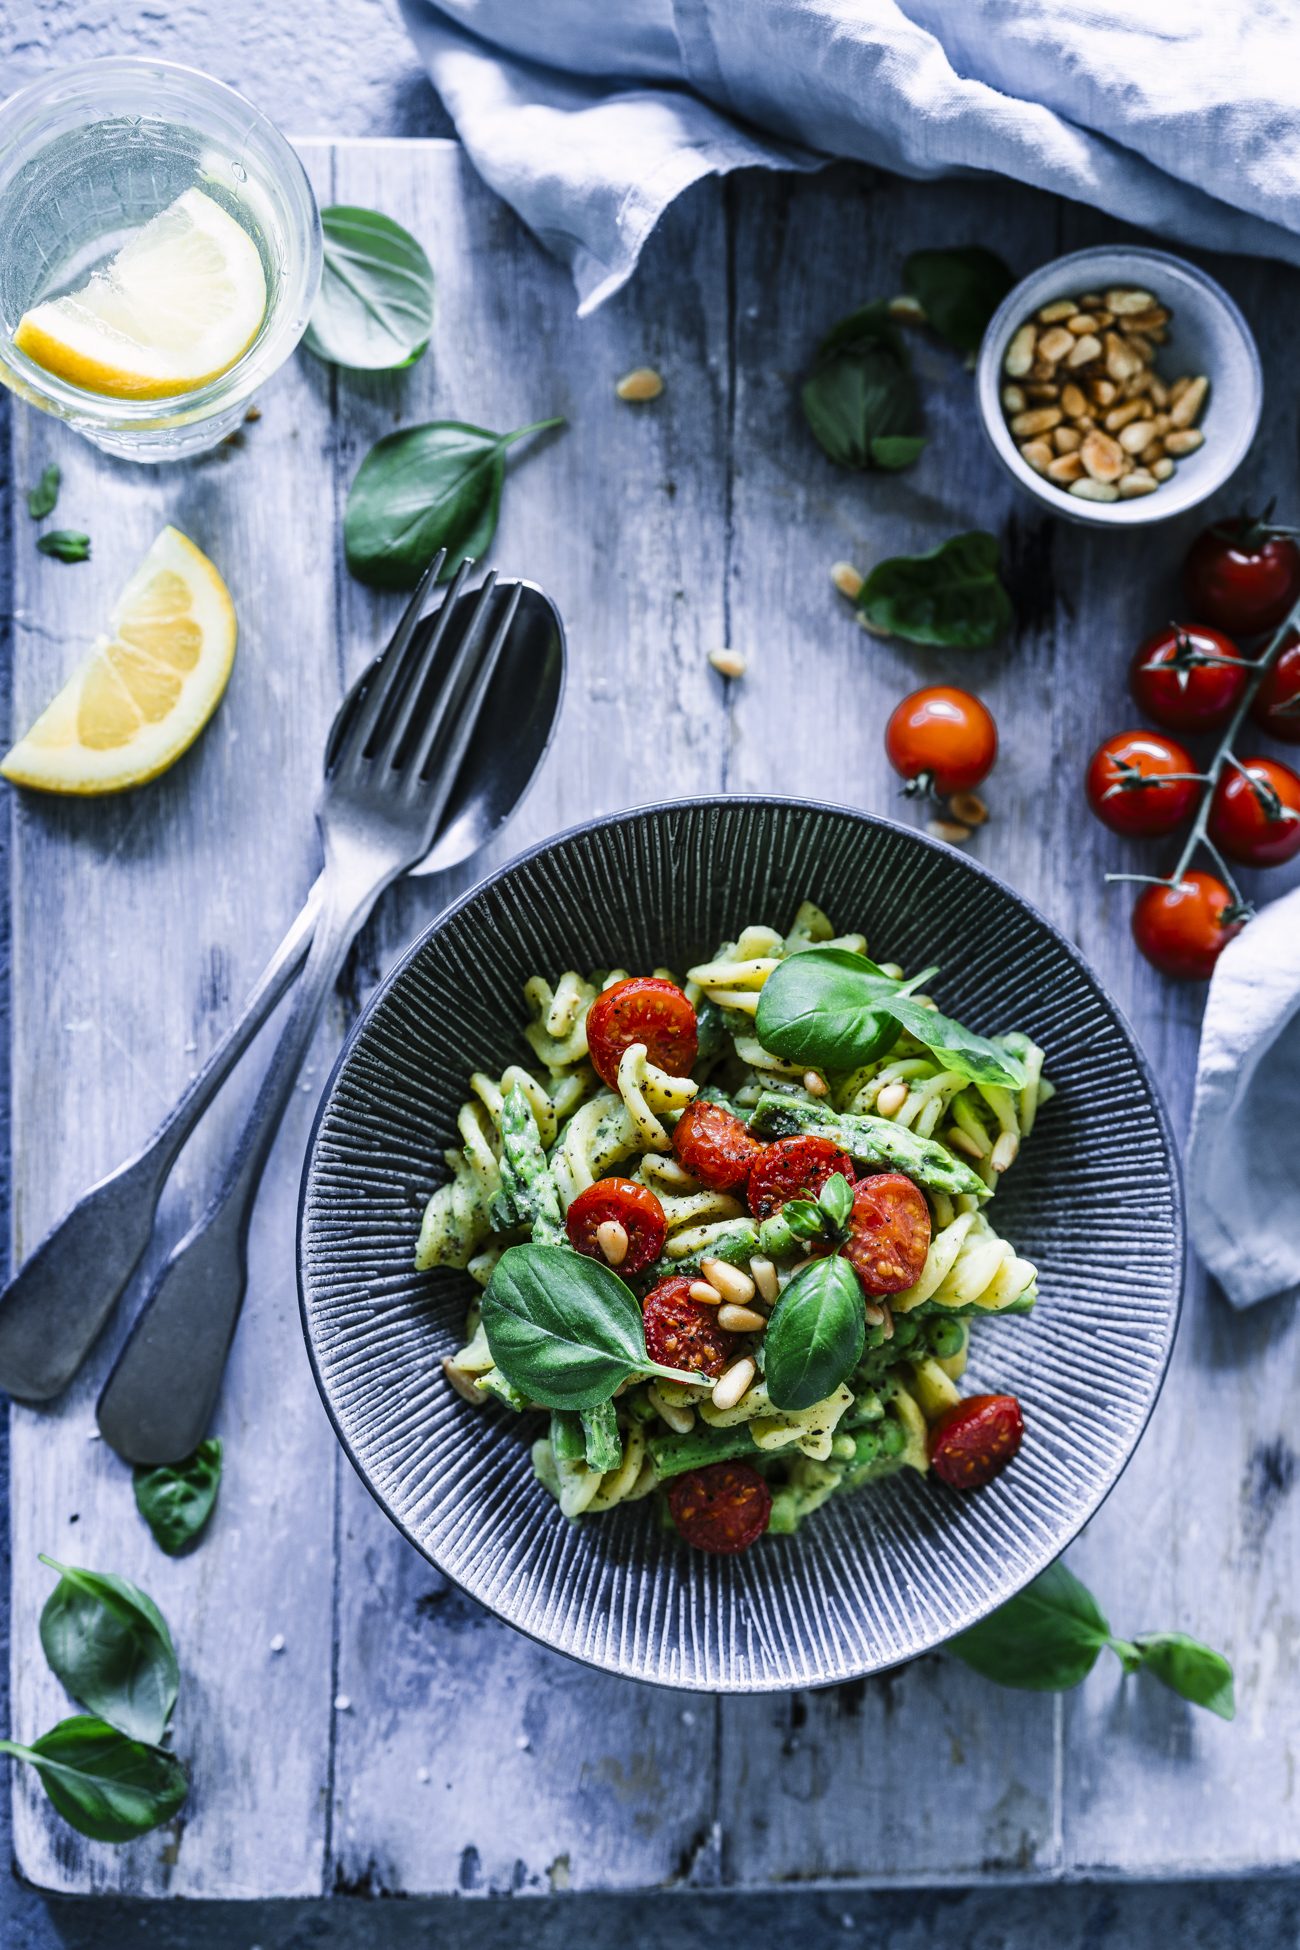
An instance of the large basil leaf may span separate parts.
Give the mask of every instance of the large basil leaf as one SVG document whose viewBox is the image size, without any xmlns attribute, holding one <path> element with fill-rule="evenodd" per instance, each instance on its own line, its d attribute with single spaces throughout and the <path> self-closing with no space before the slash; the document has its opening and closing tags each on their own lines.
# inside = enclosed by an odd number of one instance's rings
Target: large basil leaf
<svg viewBox="0 0 1300 1950">
<path fill-rule="evenodd" d="M 866 957 L 844 948 L 826 946 L 808 949 L 785 959 L 771 972 L 760 991 L 755 1026 L 761 1045 L 787 1060 L 845 1071 L 883 1056 L 897 1040 L 901 1029 L 897 1021 L 880 1007 L 882 997 L 896 993 L 900 985 Z"/>
<path fill-rule="evenodd" d="M 429 258 L 417 241 L 405 228 L 378 212 L 350 206 L 332 206 L 321 210 L 323 253 L 321 284 L 304 339 L 308 348 L 330 362 L 354 369 L 383 370 L 410 365 L 424 352 L 432 328 L 434 280 Z"/>
<path fill-rule="evenodd" d="M 926 442 L 916 431 L 917 399 L 907 349 L 883 302 L 875 302 L 840 321 L 822 341 L 801 395 L 805 416 L 816 439 L 833 462 L 846 468 L 897 470 L 914 460 Z"/>
<path fill-rule="evenodd" d="M 366 454 L 349 491 L 344 523 L 345 552 L 349 568 L 359 580 L 380 588 L 411 589 L 440 547 L 449 551 L 441 579 L 447 580 L 467 554 L 477 560 L 486 551 L 495 532 L 507 449 L 526 435 L 563 424 L 553 418 L 503 435 L 456 421 L 433 422 L 385 436 Z"/>
<path fill-rule="evenodd" d="M 914 252 L 906 259 L 903 272 L 904 288 L 919 301 L 932 328 L 959 352 L 970 354 L 977 352 L 990 319 L 1014 282 L 1013 274 L 1001 259 L 982 246 Z"/>
<path fill-rule="evenodd" d="M 113 1843 L 129 1842 L 172 1818 L 183 1804 L 189 1788 L 185 1773 L 173 1755 L 129 1738 L 100 1719 L 76 1715 L 61 1722 L 28 1747 L 9 1740 L 0 1740 L 0 1749 L 35 1766 L 54 1809 L 75 1829 L 92 1840 Z"/>
<path fill-rule="evenodd" d="M 1181 1632 L 1140 1635 L 1133 1643 L 1143 1668 L 1186 1700 L 1203 1707 L 1230 1721 L 1236 1716 L 1232 1666 L 1222 1654 Z"/>
<path fill-rule="evenodd" d="M 157 1745 L 166 1730 L 177 1695 L 180 1671 L 166 1622 L 149 1596 L 121 1577 L 64 1566 L 43 1555 L 41 1561 L 60 1573 L 60 1579 L 41 1613 L 40 1638 L 50 1667 L 74 1699 L 130 1739 Z"/>
<path fill-rule="evenodd" d="M 880 999 L 878 1006 L 894 1017 L 915 1039 L 923 1044 L 943 1067 L 981 1084 L 1012 1089 L 1024 1088 L 1028 1076 L 1022 1061 L 1009 1051 L 936 1011 L 928 1008 L 899 989 Z"/>
<path fill-rule="evenodd" d="M 1027 1690 L 1057 1691 L 1072 1688 L 1084 1680 L 1110 1639 L 1110 1628 L 1089 1590 L 1058 1561 L 989 1617 L 951 1640 L 947 1649 L 984 1676 L 1002 1685 Z"/>
<path fill-rule="evenodd" d="M 891 558 L 877 564 L 868 576 L 855 604 L 875 629 L 914 642 L 964 648 L 986 648 L 997 642 L 1015 618 L 1010 600 L 998 577 L 998 544 L 995 537 L 979 530 L 954 536 L 926 554 Z"/>
<path fill-rule="evenodd" d="M 764 1338 L 764 1379 L 774 1407 L 797 1412 L 825 1399 L 846 1379 L 860 1359 L 866 1339 L 863 1289 L 849 1262 L 837 1255 L 814 1262 L 796 1275 L 783 1290 L 773 1310 Z"/>
<path fill-rule="evenodd" d="M 215 1437 L 202 1442 L 194 1453 L 179 1464 L 137 1468 L 134 1473 L 135 1502 L 161 1549 L 171 1556 L 181 1553 L 197 1539 L 208 1522 L 216 1502 L 222 1467 L 222 1444 Z"/>
</svg>

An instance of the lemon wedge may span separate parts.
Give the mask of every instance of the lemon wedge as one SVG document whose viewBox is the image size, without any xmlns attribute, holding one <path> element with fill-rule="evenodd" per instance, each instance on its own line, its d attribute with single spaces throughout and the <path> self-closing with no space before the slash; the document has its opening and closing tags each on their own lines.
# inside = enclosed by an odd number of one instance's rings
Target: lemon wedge
<svg viewBox="0 0 1300 1950">
<path fill-rule="evenodd" d="M 235 613 L 227 588 L 212 562 L 176 528 L 165 527 L 120 595 L 107 635 L 98 638 L 90 655 L 0 765 L 0 774 L 15 784 L 62 794 L 99 794 L 125 790 L 155 778 L 173 764 L 200 734 L 222 698 L 233 663 L 237 632 Z"/>
<path fill-rule="evenodd" d="M 105 268 L 95 273 L 79 291 L 38 305 L 22 316 L 14 338 L 15 346 L 48 372 L 86 391 L 123 399 L 158 399 L 189 391 L 217 377 L 236 363 L 256 336 L 266 312 L 266 279 L 257 246 L 237 221 L 204 192 L 191 188 L 134 234 Z"/>
</svg>

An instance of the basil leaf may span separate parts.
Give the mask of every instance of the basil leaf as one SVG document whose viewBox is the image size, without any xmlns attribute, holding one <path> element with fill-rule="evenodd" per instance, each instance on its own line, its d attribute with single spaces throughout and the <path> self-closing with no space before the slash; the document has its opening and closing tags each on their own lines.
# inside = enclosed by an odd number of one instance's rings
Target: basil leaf
<svg viewBox="0 0 1300 1950">
<path fill-rule="evenodd" d="M 789 956 L 770 973 L 760 992 L 754 1027 L 762 1047 L 789 1060 L 836 1070 L 849 1070 L 886 1053 L 898 1039 L 899 1025 L 878 1007 L 878 999 L 899 986 L 866 957 L 844 948 L 817 947 Z"/>
<path fill-rule="evenodd" d="M 1010 599 L 998 578 L 998 544 L 996 538 L 979 530 L 954 536 L 926 554 L 888 558 L 871 570 L 855 603 L 874 628 L 911 642 L 964 648 L 987 648 L 997 642 L 1015 618 Z"/>
<path fill-rule="evenodd" d="M 865 1313 L 862 1286 L 848 1261 L 837 1255 L 817 1261 L 800 1272 L 785 1286 L 772 1312 L 764 1338 L 765 1379 L 770 1399 L 778 1409 L 798 1411 L 823 1400 L 850 1374 L 860 1358 L 865 1344 Z"/>
<path fill-rule="evenodd" d="M 907 349 L 883 302 L 875 302 L 841 320 L 822 341 L 801 392 L 805 416 L 816 440 L 835 464 L 864 471 L 872 466 L 895 469 L 908 464 L 924 446 L 924 437 L 916 434 L 917 398 Z"/>
<path fill-rule="evenodd" d="M 49 1665 L 69 1693 L 93 1714 L 132 1739 L 156 1745 L 164 1734 L 177 1696 L 179 1675 L 175 1652 L 165 1620 L 149 1596 L 123 1578 L 65 1566 L 42 1554 L 41 1561 L 62 1574 L 40 1617 L 40 1637 Z"/>
<path fill-rule="evenodd" d="M 175 1756 L 131 1739 L 101 1720 L 83 1715 L 63 1720 L 28 1747 L 0 1739 L 0 1749 L 35 1766 L 54 1809 L 76 1830 L 94 1841 L 127 1843 L 169 1820 L 180 1810 L 189 1789 L 186 1776 Z"/>
<path fill-rule="evenodd" d="M 1162 1683 L 1193 1704 L 1206 1708 L 1229 1722 L 1236 1716 L 1232 1668 L 1225 1656 L 1181 1632 L 1140 1635 L 1133 1643 L 1143 1667 Z"/>
<path fill-rule="evenodd" d="M 37 538 L 36 547 L 39 552 L 65 562 L 73 563 L 88 560 L 90 556 L 90 538 L 85 534 L 69 530 L 55 530 L 46 532 Z"/>
<path fill-rule="evenodd" d="M 365 456 L 349 491 L 344 524 L 345 553 L 350 570 L 358 579 L 378 588 L 412 589 L 436 552 L 446 546 L 449 555 L 441 579 L 448 579 L 466 555 L 479 556 L 487 550 L 495 531 L 507 448 L 526 435 L 563 424 L 553 418 L 503 435 L 455 421 L 434 422 L 385 436 Z"/>
<path fill-rule="evenodd" d="M 429 259 L 417 240 L 403 227 L 379 212 L 351 206 L 331 206 L 321 210 L 323 253 L 321 285 L 303 341 L 309 349 L 327 361 L 357 370 L 386 370 L 410 365 L 424 353 L 432 327 L 434 279 Z"/>
<path fill-rule="evenodd" d="M 137 1468 L 133 1474 L 136 1505 L 161 1549 L 170 1556 L 179 1554 L 196 1541 L 210 1518 L 216 1502 L 222 1467 L 222 1444 L 215 1438 L 203 1441 L 193 1455 L 178 1464 Z"/>
<path fill-rule="evenodd" d="M 26 501 L 29 514 L 35 520 L 45 519 L 54 509 L 57 502 L 61 480 L 61 470 L 56 464 L 50 464 L 45 467 L 36 486 L 27 492 Z"/>
<path fill-rule="evenodd" d="M 1056 1691 L 1072 1688 L 1085 1679 L 1111 1635 L 1108 1624 L 1088 1589 L 1058 1561 L 989 1617 L 950 1640 L 947 1649 L 985 1677 L 1001 1685 L 1026 1690 Z"/>
<path fill-rule="evenodd" d="M 853 1192 L 848 1180 L 841 1173 L 835 1172 L 827 1181 L 819 1193 L 818 1203 L 836 1233 L 842 1232 L 852 1208 Z"/>
<path fill-rule="evenodd" d="M 903 271 L 904 289 L 919 301 L 932 328 L 960 353 L 977 353 L 991 317 L 1015 281 L 1012 273 L 1001 259 L 982 246 L 913 252 L 906 260 Z"/>
<path fill-rule="evenodd" d="M 922 1005 L 912 997 L 898 991 L 880 999 L 878 1006 L 889 1013 L 946 1068 L 985 1086 L 1019 1089 L 1025 1086 L 1027 1073 L 1021 1060 L 999 1045 L 967 1029 L 958 1022 Z"/>
</svg>

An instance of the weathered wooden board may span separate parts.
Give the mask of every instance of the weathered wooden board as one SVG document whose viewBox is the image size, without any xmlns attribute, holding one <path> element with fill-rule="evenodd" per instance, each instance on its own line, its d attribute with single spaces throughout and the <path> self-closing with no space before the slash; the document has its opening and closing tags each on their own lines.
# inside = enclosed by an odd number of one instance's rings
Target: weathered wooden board
<svg viewBox="0 0 1300 1950">
<path fill-rule="evenodd" d="M 475 179 L 454 144 L 307 145 L 320 199 L 382 206 L 423 238 L 440 276 L 431 352 L 409 374 L 369 379 L 332 373 L 302 354 L 267 394 L 241 448 L 155 475 L 111 465 L 37 415 L 12 414 L 12 475 L 22 486 L 52 457 L 65 468 L 63 514 L 95 536 L 95 561 L 77 569 L 39 559 L 16 516 L 13 721 L 26 722 L 75 658 L 129 566 L 166 518 L 207 548 L 231 582 L 243 628 L 237 676 L 214 729 L 172 775 L 136 798 L 69 808 L 12 798 L 14 1249 L 19 1258 L 79 1189 L 143 1136 L 238 1002 L 310 880 L 314 854 L 308 813 L 332 705 L 396 614 L 339 572 L 336 547 L 345 488 L 370 441 L 396 424 L 449 415 L 502 427 L 561 412 L 571 426 L 514 461 L 494 561 L 547 585 L 568 620 L 571 660 L 566 716 L 541 782 L 492 856 L 446 880 L 394 889 L 363 940 L 271 1166 L 255 1229 L 250 1300 L 218 1416 L 228 1467 L 213 1531 L 189 1560 L 164 1560 L 133 1511 L 128 1473 L 91 1436 L 93 1399 L 122 1323 L 56 1412 L 13 1409 L 14 1732 L 30 1736 L 65 1710 L 36 1638 L 46 1551 L 138 1578 L 172 1619 L 185 1672 L 176 1739 L 196 1782 L 182 1829 L 117 1852 L 78 1844 L 22 1776 L 14 1784 L 20 1866 L 42 1887 L 198 1896 L 757 1884 L 827 1877 L 882 1881 L 1251 1870 L 1293 1861 L 1297 1527 L 1288 1430 L 1300 1331 L 1275 1311 L 1240 1319 L 1194 1282 L 1170 1382 L 1135 1465 L 1074 1555 L 1122 1630 L 1180 1624 L 1224 1646 L 1238 1663 L 1243 1715 L 1230 1729 L 1109 1671 L 1065 1702 L 999 1692 L 938 1657 L 865 1685 L 787 1699 L 689 1700 L 585 1672 L 516 1636 L 447 1586 L 392 1530 L 338 1453 L 306 1370 L 293 1287 L 293 1212 L 309 1115 L 346 1018 L 398 949 L 453 891 L 511 850 L 590 813 L 678 792 L 776 789 L 891 809 L 879 729 L 899 694 L 934 675 L 971 679 L 970 660 L 908 651 L 859 633 L 825 573 L 978 524 L 1000 530 L 1022 610 L 1016 642 L 977 666 L 1003 733 L 992 820 L 974 847 L 1079 941 L 1132 1013 L 1182 1120 L 1193 1070 L 1198 996 L 1164 988 L 1132 953 L 1125 895 L 1100 881 L 1122 851 L 1081 814 L 1078 771 L 1093 741 L 1128 716 L 1121 672 L 1137 633 L 1166 615 L 1185 528 L 1148 538 L 1092 537 L 1015 503 L 973 425 L 969 376 L 935 347 L 918 346 L 933 444 L 905 477 L 846 478 L 824 462 L 801 428 L 791 386 L 822 326 L 867 296 L 894 288 L 908 248 L 981 237 L 1023 267 L 1114 227 L 1007 185 L 908 185 L 844 171 L 797 183 L 754 174 L 677 206 L 627 292 L 580 326 L 566 278 Z M 1285 323 L 1300 280 L 1271 266 L 1218 266 L 1256 323 L 1271 384 L 1267 428 L 1245 484 L 1286 494 L 1298 430 Z M 200 1201 L 255 1071 L 252 1064 L 178 1173 L 166 1227 L 173 1238 Z M 668 390 L 650 409 L 620 406 L 612 382 L 640 362 L 660 367 Z M 705 660 L 725 640 L 751 658 L 746 681 L 728 690 Z"/>
</svg>

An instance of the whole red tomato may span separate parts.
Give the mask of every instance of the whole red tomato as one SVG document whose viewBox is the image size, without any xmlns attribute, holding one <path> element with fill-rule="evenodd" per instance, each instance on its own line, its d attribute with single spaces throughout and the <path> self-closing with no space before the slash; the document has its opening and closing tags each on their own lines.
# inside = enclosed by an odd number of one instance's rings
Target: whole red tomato
<svg viewBox="0 0 1300 1950">
<path fill-rule="evenodd" d="M 982 701 L 960 688 L 936 685 L 910 694 L 895 708 L 885 730 L 885 747 L 890 763 L 912 790 L 929 790 L 943 797 L 975 789 L 991 771 L 997 755 L 996 723 Z"/>
<path fill-rule="evenodd" d="M 1287 766 L 1266 757 L 1253 757 L 1224 766 L 1214 790 L 1208 822 L 1209 837 L 1231 859 L 1247 865 L 1260 866 L 1283 864 L 1300 852 L 1300 778 Z"/>
<path fill-rule="evenodd" d="M 1184 565 L 1184 586 L 1189 605 L 1198 620 L 1237 635 L 1250 636 L 1277 629 L 1300 598 L 1300 549 L 1292 536 L 1269 526 L 1268 515 L 1258 519 L 1245 514 L 1207 528 L 1193 543 Z"/>
<path fill-rule="evenodd" d="M 1277 660 L 1263 680 L 1250 710 L 1257 723 L 1279 742 L 1300 744 L 1300 632 L 1293 630 L 1288 634 Z"/>
<path fill-rule="evenodd" d="M 1193 732 L 1218 729 L 1228 722 L 1246 687 L 1247 677 L 1237 646 L 1226 635 L 1210 628 L 1172 623 L 1148 637 L 1138 648 L 1130 668 L 1130 689 L 1141 710 L 1157 723 L 1171 730 Z"/>
<path fill-rule="evenodd" d="M 1162 973 L 1173 979 L 1207 979 L 1224 945 L 1243 927 L 1246 917 L 1236 906 L 1229 890 L 1220 879 L 1202 870 L 1188 869 L 1177 884 L 1161 882 L 1144 887 L 1134 906 L 1131 929 L 1140 952 Z"/>
<path fill-rule="evenodd" d="M 1098 748 L 1089 764 L 1084 786 L 1091 811 L 1112 831 L 1130 836 L 1147 837 L 1168 833 L 1186 818 L 1197 800 L 1200 789 L 1196 765 L 1184 746 L 1161 733 L 1138 729 L 1114 735 Z"/>
</svg>

